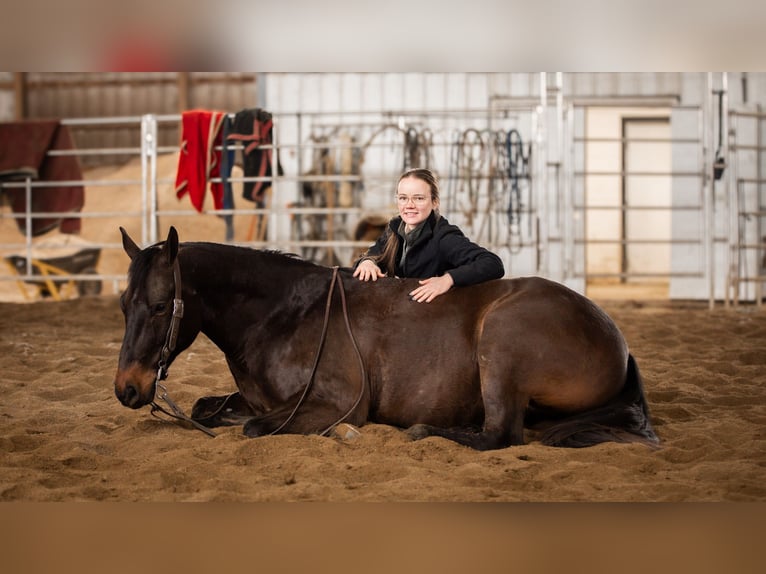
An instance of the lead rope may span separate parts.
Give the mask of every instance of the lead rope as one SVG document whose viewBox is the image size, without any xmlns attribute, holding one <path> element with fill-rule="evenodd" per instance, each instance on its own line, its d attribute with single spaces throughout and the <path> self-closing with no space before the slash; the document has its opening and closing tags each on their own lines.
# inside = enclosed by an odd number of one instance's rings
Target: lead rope
<svg viewBox="0 0 766 574">
<path fill-rule="evenodd" d="M 218 436 L 215 432 L 196 421 L 184 413 L 184 411 L 170 398 L 164 385 L 158 382 L 156 386 L 163 391 L 158 398 L 166 402 L 173 412 L 170 412 L 160 405 L 155 400 L 151 404 L 151 414 L 157 418 L 163 420 L 156 413 L 157 411 L 161 412 L 170 417 L 177 420 L 185 421 L 192 424 L 197 429 L 212 437 Z"/>
</svg>

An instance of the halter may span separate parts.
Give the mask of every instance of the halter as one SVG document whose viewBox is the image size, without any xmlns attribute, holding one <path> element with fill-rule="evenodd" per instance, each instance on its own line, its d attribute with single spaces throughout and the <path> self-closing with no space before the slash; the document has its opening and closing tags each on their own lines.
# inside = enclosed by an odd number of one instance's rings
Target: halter
<svg viewBox="0 0 766 574">
<path fill-rule="evenodd" d="M 344 323 L 356 355 L 362 379 L 359 394 L 354 403 L 343 415 L 318 435 L 324 436 L 334 427 L 342 422 L 354 411 L 361 401 L 368 382 L 367 374 L 362 355 L 351 328 L 343 283 L 338 271 L 338 267 L 334 266 L 326 303 L 322 331 L 309 379 L 299 400 L 285 421 L 269 435 L 274 435 L 283 429 L 295 416 L 313 384 L 326 339 L 335 285 L 339 286 Z M 156 417 L 157 410 L 173 418 L 191 423 L 198 429 L 213 437 L 217 436 L 215 432 L 186 415 L 169 396 L 165 387 L 160 381 L 167 378 L 167 360 L 175 348 L 180 323 L 184 310 L 180 268 L 177 258 L 174 263 L 174 271 L 175 295 L 173 313 L 159 361 L 154 386 L 162 391 L 158 398 L 167 403 L 173 412 L 168 411 L 153 401 L 151 414 Z M 225 399 L 216 412 L 220 412 L 226 402 Z"/>
<path fill-rule="evenodd" d="M 173 412 L 168 411 L 154 401 L 150 403 L 152 407 L 151 414 L 156 417 L 156 411 L 162 412 L 170 417 L 188 422 L 200 430 L 215 438 L 216 433 L 186 415 L 183 411 L 169 396 L 166 387 L 160 382 L 168 377 L 168 366 L 167 362 L 170 356 L 175 349 L 181 320 L 184 314 L 184 303 L 182 297 L 182 288 L 180 268 L 177 256 L 173 266 L 173 271 L 175 294 L 173 302 L 173 311 L 171 321 L 166 336 L 165 342 L 161 350 L 160 357 L 154 383 L 156 388 L 162 391 L 157 397 L 165 402 Z"/>
<path fill-rule="evenodd" d="M 181 318 L 184 316 L 184 303 L 182 297 L 182 288 L 180 271 L 180 267 L 177 257 L 174 262 L 173 273 L 174 278 L 175 294 L 173 302 L 173 311 L 171 321 L 166 336 L 165 343 L 161 351 L 156 378 L 156 382 L 167 378 L 167 361 L 172 352 L 175 350 Z"/>
</svg>

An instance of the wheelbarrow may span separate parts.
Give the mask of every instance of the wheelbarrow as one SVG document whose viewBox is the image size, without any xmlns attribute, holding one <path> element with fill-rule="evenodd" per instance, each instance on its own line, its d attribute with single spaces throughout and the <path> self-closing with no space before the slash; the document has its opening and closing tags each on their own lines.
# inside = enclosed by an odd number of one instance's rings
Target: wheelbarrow
<svg viewBox="0 0 766 574">
<path fill-rule="evenodd" d="M 62 300 L 64 294 L 68 291 L 72 294 L 76 293 L 80 296 L 101 294 L 102 284 L 100 280 L 77 280 L 69 278 L 63 279 L 56 278 L 72 275 L 97 275 L 96 269 L 100 256 L 101 248 L 84 248 L 70 255 L 46 258 L 38 258 L 32 257 L 29 261 L 31 265 L 32 275 L 40 276 L 40 279 L 28 279 L 16 281 L 26 300 L 30 298 L 25 283 L 35 286 L 40 297 L 51 297 L 57 301 Z M 27 275 L 27 257 L 16 255 L 5 256 L 6 261 L 16 274 L 23 276 Z"/>
</svg>

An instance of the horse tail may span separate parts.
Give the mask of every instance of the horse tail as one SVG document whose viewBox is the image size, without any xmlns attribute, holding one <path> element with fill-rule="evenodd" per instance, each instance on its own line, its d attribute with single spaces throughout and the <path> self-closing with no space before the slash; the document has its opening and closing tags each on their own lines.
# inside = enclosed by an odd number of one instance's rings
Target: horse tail
<svg viewBox="0 0 766 574">
<path fill-rule="evenodd" d="M 659 439 L 653 429 L 643 387 L 643 381 L 634 357 L 629 354 L 625 384 L 617 396 L 601 407 L 573 415 L 559 421 L 545 431 L 540 440 L 544 445 L 575 448 L 586 447 L 605 442 L 638 442 L 652 446 L 659 445 Z"/>
</svg>

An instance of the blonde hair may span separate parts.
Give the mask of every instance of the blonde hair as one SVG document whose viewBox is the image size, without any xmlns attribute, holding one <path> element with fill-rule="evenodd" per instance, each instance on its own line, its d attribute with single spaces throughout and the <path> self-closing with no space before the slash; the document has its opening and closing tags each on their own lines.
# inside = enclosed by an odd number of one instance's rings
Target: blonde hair
<svg viewBox="0 0 766 574">
<path fill-rule="evenodd" d="M 433 210 L 437 219 L 441 216 L 438 209 L 439 197 L 439 191 L 438 178 L 430 169 L 424 168 L 412 168 L 401 174 L 397 181 L 397 189 L 400 182 L 405 179 L 410 177 L 422 180 L 429 186 L 431 196 L 432 204 L 436 204 Z M 388 235 L 386 243 L 382 252 L 375 260 L 376 264 L 383 269 L 390 275 L 393 275 L 395 271 L 395 262 L 398 249 L 398 240 L 397 233 L 391 230 L 390 225 L 385 228 Z"/>
<path fill-rule="evenodd" d="M 440 196 L 438 177 L 430 169 L 424 168 L 413 168 L 402 173 L 397 181 L 397 189 L 399 183 L 403 180 L 410 177 L 422 180 L 429 186 L 432 202 L 437 203 L 439 202 Z"/>
</svg>

